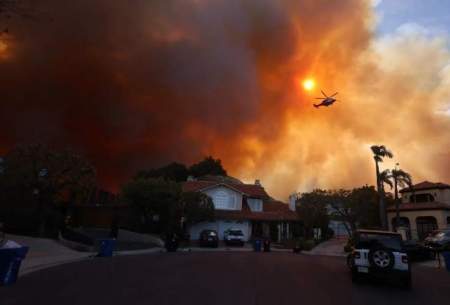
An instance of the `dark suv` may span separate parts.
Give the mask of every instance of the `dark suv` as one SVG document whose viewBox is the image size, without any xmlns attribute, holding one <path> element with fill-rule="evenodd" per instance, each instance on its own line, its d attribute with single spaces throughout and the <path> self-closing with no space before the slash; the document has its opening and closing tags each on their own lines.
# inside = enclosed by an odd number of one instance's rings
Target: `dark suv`
<svg viewBox="0 0 450 305">
<path fill-rule="evenodd" d="M 199 244 L 200 246 L 207 247 L 207 246 L 212 247 L 218 247 L 218 241 L 219 243 L 217 231 L 213 230 L 204 230 L 200 233 Z"/>
<path fill-rule="evenodd" d="M 401 284 L 407 288 L 411 288 L 411 270 L 408 256 L 403 246 L 401 235 L 397 233 L 385 231 L 363 230 L 358 230 L 355 236 L 355 245 L 352 253 L 348 256 L 347 261 L 351 270 L 352 281 L 357 282 L 363 278 L 372 278 L 390 281 L 393 280 Z"/>
</svg>

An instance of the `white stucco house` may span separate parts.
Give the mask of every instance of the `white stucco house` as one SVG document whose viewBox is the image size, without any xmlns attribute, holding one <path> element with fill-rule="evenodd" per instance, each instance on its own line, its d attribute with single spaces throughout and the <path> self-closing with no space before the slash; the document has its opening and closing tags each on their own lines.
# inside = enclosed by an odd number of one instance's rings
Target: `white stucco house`
<svg viewBox="0 0 450 305">
<path fill-rule="evenodd" d="M 183 191 L 196 191 L 204 193 L 211 197 L 215 208 L 215 221 L 198 223 L 189 228 L 189 232 L 191 240 L 198 240 L 202 230 L 211 229 L 218 231 L 219 239 L 223 239 L 224 232 L 229 229 L 238 229 L 242 230 L 246 241 L 256 237 L 269 237 L 274 241 L 278 241 L 292 237 L 292 228 L 294 223 L 298 223 L 298 217 L 295 210 L 290 209 L 289 205 L 272 199 L 261 185 L 257 179 L 254 184 L 245 184 L 236 179 L 230 179 L 229 177 L 211 176 L 196 180 L 189 178 L 183 185 Z"/>
<path fill-rule="evenodd" d="M 399 206 L 400 218 L 400 226 L 408 228 L 408 237 L 415 239 L 423 239 L 433 230 L 446 228 L 450 226 L 450 185 L 445 183 L 424 181 L 409 188 L 405 188 L 400 191 L 401 197 L 401 202 Z M 394 229 L 396 217 L 396 209 L 394 205 L 387 209 L 390 229 Z"/>
</svg>

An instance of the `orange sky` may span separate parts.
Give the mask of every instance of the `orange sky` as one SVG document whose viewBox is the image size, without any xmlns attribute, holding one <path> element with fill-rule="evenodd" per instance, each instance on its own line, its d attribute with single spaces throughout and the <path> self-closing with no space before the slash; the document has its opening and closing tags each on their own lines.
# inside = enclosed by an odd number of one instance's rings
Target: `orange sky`
<svg viewBox="0 0 450 305">
<path fill-rule="evenodd" d="M 393 150 L 396 161 L 418 181 L 423 179 L 450 182 L 450 116 L 446 112 L 449 108 L 450 56 L 446 34 L 430 34 L 419 27 L 406 26 L 386 36 L 374 36 L 377 19 L 369 2 L 356 0 L 328 1 L 305 0 L 293 1 L 143 1 L 114 3 L 104 0 L 93 2 L 85 0 L 68 3 L 54 0 L 39 2 L 40 21 L 17 19 L 8 22 L 9 34 L 0 36 L 0 85 L 2 109 L 0 116 L 0 152 L 5 151 L 15 144 L 40 141 L 57 146 L 69 146 L 86 155 L 98 168 L 100 183 L 115 189 L 138 170 L 164 164 L 173 160 L 190 163 L 210 154 L 222 159 L 230 174 L 249 182 L 260 179 L 269 192 L 279 199 L 286 199 L 290 192 L 310 190 L 315 187 L 334 188 L 373 184 L 374 169 L 369 147 L 373 144 L 384 144 Z M 313 108 L 314 97 L 320 96 L 320 88 L 329 94 L 339 91 L 338 102 L 329 108 Z M 299 81 L 309 77 L 315 78 L 316 88 L 309 93 L 299 86 Z"/>
</svg>

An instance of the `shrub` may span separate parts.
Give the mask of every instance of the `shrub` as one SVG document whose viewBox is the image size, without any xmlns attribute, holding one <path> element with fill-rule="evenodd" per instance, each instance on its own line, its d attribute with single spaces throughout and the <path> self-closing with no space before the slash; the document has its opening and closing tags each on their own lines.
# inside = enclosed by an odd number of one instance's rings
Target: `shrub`
<svg viewBox="0 0 450 305">
<path fill-rule="evenodd" d="M 316 242 L 313 240 L 308 240 L 304 241 L 302 249 L 308 251 L 312 249 L 316 246 Z"/>
<path fill-rule="evenodd" d="M 344 252 L 348 253 L 352 251 L 354 246 L 354 240 L 351 238 L 349 238 L 346 245 L 344 247 Z"/>
</svg>

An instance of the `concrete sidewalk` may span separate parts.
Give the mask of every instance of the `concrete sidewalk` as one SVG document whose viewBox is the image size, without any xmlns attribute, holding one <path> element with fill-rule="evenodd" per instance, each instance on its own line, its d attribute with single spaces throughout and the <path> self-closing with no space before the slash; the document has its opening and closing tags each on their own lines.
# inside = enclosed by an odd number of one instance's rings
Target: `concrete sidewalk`
<svg viewBox="0 0 450 305">
<path fill-rule="evenodd" d="M 75 251 L 63 246 L 56 241 L 49 239 L 31 237 L 7 234 L 6 238 L 15 241 L 21 245 L 29 247 L 29 251 L 26 257 L 22 262 L 20 270 L 20 275 L 26 274 L 38 270 L 65 263 L 77 261 L 89 258 L 94 253 Z"/>
</svg>

